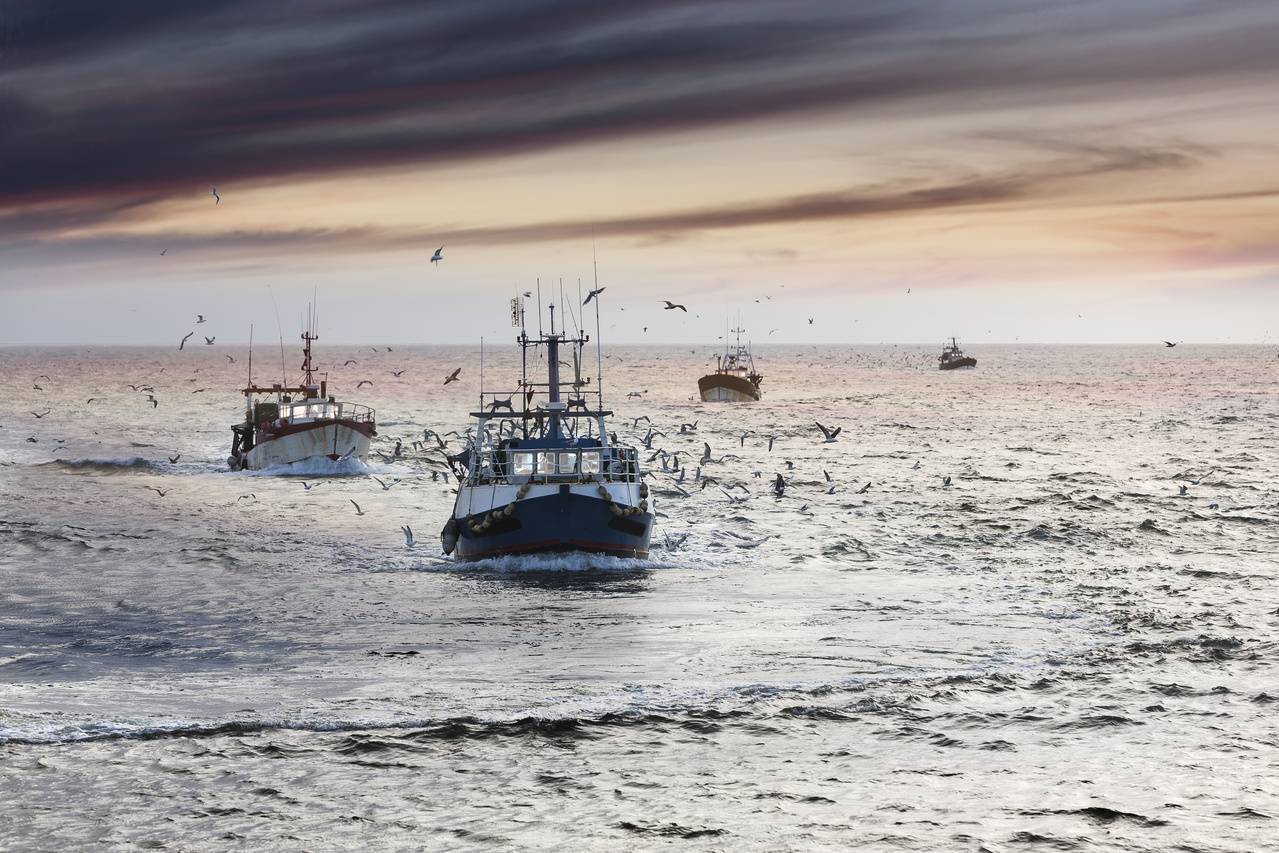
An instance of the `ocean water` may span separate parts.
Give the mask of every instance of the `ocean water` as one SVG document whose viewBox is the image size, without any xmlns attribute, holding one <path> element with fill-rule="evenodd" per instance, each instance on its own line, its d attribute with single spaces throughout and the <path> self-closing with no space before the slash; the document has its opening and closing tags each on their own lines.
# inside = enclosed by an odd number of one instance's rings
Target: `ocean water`
<svg viewBox="0 0 1279 853">
<path fill-rule="evenodd" d="M 977 370 L 939 373 L 933 347 L 769 347 L 756 350 L 767 399 L 752 405 L 702 404 L 691 399 L 713 353 L 705 347 L 615 347 L 603 364 L 616 432 L 638 440 L 654 424 L 653 446 L 679 454 L 687 497 L 661 472 L 651 481 L 659 518 L 651 561 L 556 556 L 458 565 L 440 555 L 438 532 L 451 509 L 452 489 L 431 456 L 412 447 L 426 429 L 463 431 L 478 385 L 478 352 L 463 348 L 320 347 L 338 398 L 375 406 L 384 454 L 401 438 L 407 457 L 333 470 L 229 474 L 224 464 L 246 374 L 244 349 L 218 346 L 185 349 L 0 349 L 0 850 L 72 849 L 973 850 L 1258 851 L 1279 843 L 1279 362 L 1266 347 L 976 347 Z M 485 353 L 488 386 L 515 379 L 515 347 Z M 815 422 L 843 428 L 835 443 L 822 443 Z M 271 381 L 269 358 L 258 354 L 257 379 Z M 788 481 L 784 498 L 770 493 L 775 473 Z M 444 388 L 443 376 L 460 365 L 463 381 Z M 706 441 L 715 459 L 695 473 Z"/>
</svg>

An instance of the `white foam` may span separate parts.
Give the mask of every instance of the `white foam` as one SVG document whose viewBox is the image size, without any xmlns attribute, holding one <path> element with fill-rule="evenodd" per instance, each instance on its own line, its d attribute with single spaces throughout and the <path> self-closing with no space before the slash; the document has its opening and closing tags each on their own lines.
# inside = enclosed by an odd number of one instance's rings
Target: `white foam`
<svg viewBox="0 0 1279 853">
<path fill-rule="evenodd" d="M 365 476 L 374 471 L 368 464 L 354 457 L 344 459 L 332 460 L 325 458 L 303 460 L 298 462 L 271 466 L 258 470 L 248 470 L 231 473 L 244 476 L 257 477 L 261 476 L 270 477 L 288 476 L 313 477 L 342 476 Z"/>
<path fill-rule="evenodd" d="M 453 561 L 449 565 L 456 570 L 468 570 L 505 573 L 534 572 L 609 572 L 630 573 L 655 569 L 677 567 L 674 563 L 663 563 L 645 559 L 616 557 L 582 552 L 568 552 L 524 555 L 508 555 L 469 562 Z"/>
</svg>

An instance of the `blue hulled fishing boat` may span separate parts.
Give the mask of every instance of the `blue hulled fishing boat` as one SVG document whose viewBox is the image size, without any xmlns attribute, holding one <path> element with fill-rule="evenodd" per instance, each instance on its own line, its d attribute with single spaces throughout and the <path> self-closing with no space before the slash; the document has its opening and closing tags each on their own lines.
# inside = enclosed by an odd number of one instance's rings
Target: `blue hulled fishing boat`
<svg viewBox="0 0 1279 853">
<path fill-rule="evenodd" d="M 620 445 L 606 429 L 606 418 L 614 413 L 604 410 L 598 372 L 602 364 L 597 345 L 597 379 L 583 378 L 583 349 L 590 338 L 579 330 L 574 338 L 555 326 L 555 305 L 550 306 L 550 332 L 530 337 L 525 329 L 523 299 L 512 300 L 512 324 L 521 330 L 517 340 L 522 353 L 522 377 L 516 390 L 481 390 L 472 445 L 453 458 L 460 481 L 454 510 L 441 535 L 444 552 L 466 561 L 516 554 L 574 551 L 643 558 L 648 556 L 653 518 L 635 447 Z M 530 360 L 536 363 L 543 356 L 546 363 L 546 382 L 536 382 L 529 379 Z M 562 380 L 561 368 L 570 369 L 561 359 L 572 353 L 572 379 Z"/>
</svg>

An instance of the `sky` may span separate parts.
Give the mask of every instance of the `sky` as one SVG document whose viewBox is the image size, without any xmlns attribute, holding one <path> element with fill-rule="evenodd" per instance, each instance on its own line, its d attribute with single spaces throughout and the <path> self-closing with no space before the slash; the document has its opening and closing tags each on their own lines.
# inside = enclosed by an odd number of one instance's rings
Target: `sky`
<svg viewBox="0 0 1279 853">
<path fill-rule="evenodd" d="M 605 342 L 710 342 L 738 317 L 754 339 L 781 342 L 1079 342 L 1275 342 L 1279 330 L 1279 3 L 1173 0 L 862 0 L 858 2 L 679 0 L 501 2 L 157 0 L 8 0 L 0 6 L 0 344 L 177 343 L 199 312 L 224 343 L 281 330 L 291 338 L 314 297 L 324 341 L 462 344 L 509 334 L 508 299 L 541 283 L 544 300 L 575 304 L 599 274 Z M 663 310 L 665 298 L 687 305 L 688 313 Z"/>
</svg>

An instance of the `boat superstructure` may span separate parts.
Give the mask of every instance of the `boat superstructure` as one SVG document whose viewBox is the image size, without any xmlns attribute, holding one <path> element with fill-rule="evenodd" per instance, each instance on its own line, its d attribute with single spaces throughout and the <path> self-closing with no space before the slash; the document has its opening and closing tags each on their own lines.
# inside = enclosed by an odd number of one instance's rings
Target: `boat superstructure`
<svg viewBox="0 0 1279 853">
<path fill-rule="evenodd" d="M 952 337 L 950 344 L 944 344 L 942 353 L 939 357 L 939 370 L 951 370 L 961 368 L 974 368 L 977 363 L 976 359 L 965 355 L 958 345 L 956 338 Z"/>
<path fill-rule="evenodd" d="M 516 388 L 494 391 L 481 389 L 472 445 L 453 458 L 460 481 L 454 510 L 441 535 L 443 551 L 465 561 L 515 554 L 576 551 L 640 558 L 648 557 L 653 518 L 635 447 L 619 444 L 608 431 L 600 381 L 583 376 L 583 350 L 590 337 L 578 330 L 574 336 L 555 328 L 555 305 L 550 306 L 550 332 L 530 336 L 525 328 L 523 298 L 512 299 L 512 324 L 521 330 L 517 340 L 522 354 L 522 376 Z M 532 381 L 529 373 L 545 360 L 546 381 Z"/>
<path fill-rule="evenodd" d="M 338 401 L 328 394 L 327 379 L 316 381 L 311 346 L 318 338 L 311 323 L 301 335 L 303 342 L 302 382 L 296 385 L 278 384 L 259 386 L 252 382 L 252 353 L 249 360 L 249 382 L 244 389 L 245 415 L 243 422 L 232 425 L 233 439 L 228 464 L 233 470 L 256 470 L 320 460 L 366 459 L 372 438 L 376 435 L 375 411 L 366 406 Z"/>
<path fill-rule="evenodd" d="M 749 342 L 744 346 L 740 338 L 744 330 L 738 323 L 738 327 L 729 331 L 736 335 L 735 343 L 727 344 L 725 352 L 717 357 L 716 371 L 699 378 L 698 384 L 701 400 L 708 402 L 736 402 L 759 401 L 762 397 L 761 385 L 763 377 L 755 368 Z"/>
</svg>

